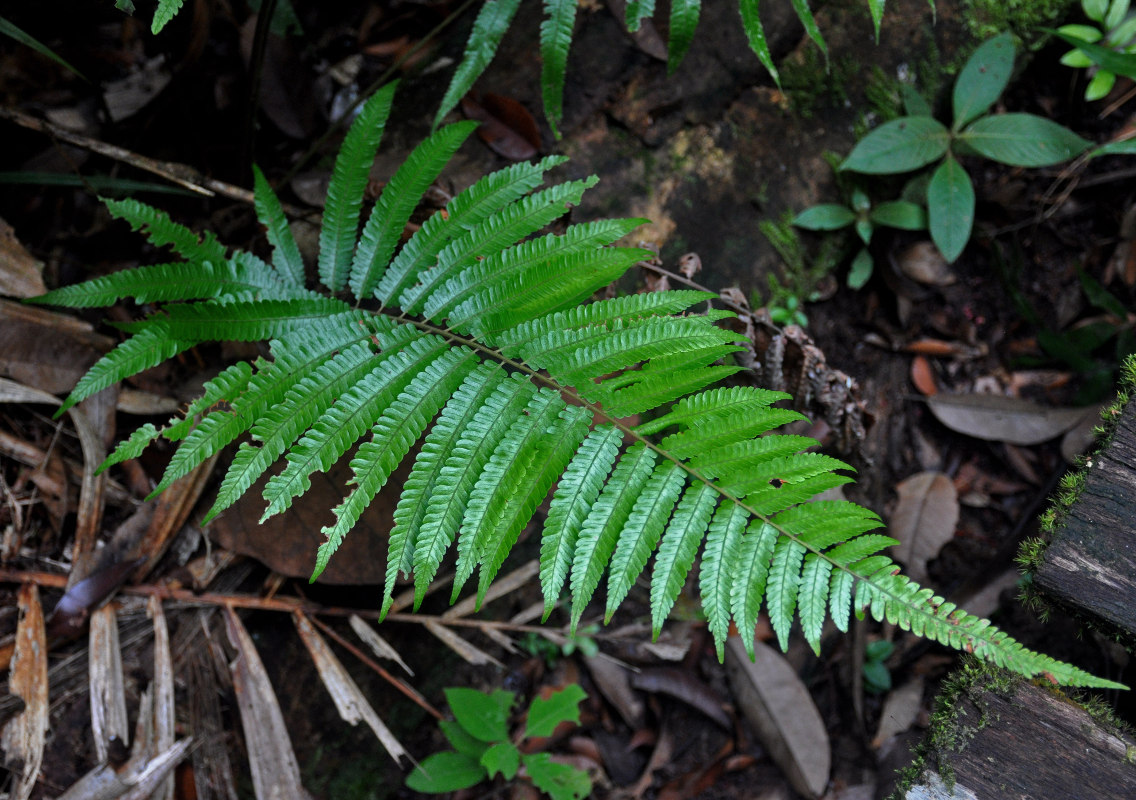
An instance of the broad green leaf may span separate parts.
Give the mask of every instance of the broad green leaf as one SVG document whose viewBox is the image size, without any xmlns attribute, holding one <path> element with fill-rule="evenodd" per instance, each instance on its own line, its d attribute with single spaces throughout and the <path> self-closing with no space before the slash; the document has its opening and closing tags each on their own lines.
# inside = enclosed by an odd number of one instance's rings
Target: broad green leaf
<svg viewBox="0 0 1136 800">
<path fill-rule="evenodd" d="M 487 743 L 481 741 L 473 737 L 456 721 L 443 719 L 439 721 L 439 728 L 456 752 L 472 757 L 476 761 L 480 760 L 481 756 L 488 747 Z"/>
<path fill-rule="evenodd" d="M 907 84 L 902 84 L 900 88 L 900 92 L 903 99 L 904 108 L 909 116 L 915 116 L 934 117 L 930 104 L 925 97 L 912 86 Z"/>
<path fill-rule="evenodd" d="M 792 221 L 792 225 L 810 230 L 824 231 L 835 230 L 848 226 L 856 220 L 855 214 L 847 207 L 837 204 L 819 204 L 806 209 L 798 214 Z"/>
<path fill-rule="evenodd" d="M 876 224 L 906 230 L 924 230 L 927 226 L 927 215 L 925 209 L 917 204 L 905 201 L 888 201 L 875 206 L 870 213 L 870 220 Z"/>
<path fill-rule="evenodd" d="M 551 755 L 547 753 L 537 753 L 522 756 L 522 761 L 530 778 L 535 786 L 554 800 L 582 800 L 591 794 L 592 785 L 587 773 L 573 766 L 554 762 Z"/>
<path fill-rule="evenodd" d="M 977 121 L 967 128 L 959 137 L 967 145 L 986 157 L 1012 166 L 1031 167 L 1049 166 L 1066 161 L 1081 154 L 1090 147 L 1091 143 L 1060 125 L 1042 117 L 1023 113 L 992 115 Z"/>
<path fill-rule="evenodd" d="M 446 115 L 470 89 L 495 55 L 500 42 L 511 23 L 521 0 L 487 0 L 478 14 L 466 44 L 464 53 L 434 118 L 433 127 L 437 128 Z"/>
<path fill-rule="evenodd" d="M 974 190 L 969 177 L 961 165 L 952 158 L 948 158 L 934 173 L 928 189 L 928 208 L 929 226 L 932 239 L 948 263 L 954 262 L 962 252 L 970 238 L 974 218 L 975 198 Z"/>
<path fill-rule="evenodd" d="M 680 64 L 688 51 L 693 39 L 700 15 L 701 0 L 672 0 L 668 39 L 668 74 L 673 74 Z"/>
<path fill-rule="evenodd" d="M 1102 22 L 1109 8 L 1111 0 L 1082 0 L 1082 7 L 1085 13 L 1088 18 L 1098 22 Z"/>
<path fill-rule="evenodd" d="M 1136 154 L 1136 137 L 1133 138 L 1109 142 L 1095 148 L 1088 152 L 1088 157 L 1091 158 L 1108 155 L 1132 155 Z"/>
<path fill-rule="evenodd" d="M 770 51 L 763 26 L 759 16 L 759 0 L 739 0 L 739 11 L 742 21 L 744 31 L 751 48 L 762 64 L 769 72 L 776 84 L 780 86 L 779 74 Z"/>
<path fill-rule="evenodd" d="M 1121 53 L 1109 48 L 1057 30 L 1044 29 L 1040 30 L 1056 35 L 1086 55 L 1095 63 L 1104 69 L 1117 75 L 1121 75 L 1136 79 L 1136 54 Z"/>
<path fill-rule="evenodd" d="M 1130 0 L 1113 0 L 1108 5 L 1108 10 L 1103 20 L 1104 27 L 1108 30 L 1112 31 L 1121 25 L 1128 13 L 1130 6 Z M 1115 41 L 1123 44 L 1124 40 L 1121 38 Z M 1103 0 L 1097 0 L 1098 3 Z"/>
<path fill-rule="evenodd" d="M 553 693 L 546 698 L 538 697 L 534 698 L 529 710 L 524 734 L 525 738 L 550 736 L 559 724 L 566 721 L 580 722 L 579 704 L 588 696 L 578 684 L 569 684 L 562 689 Z"/>
<path fill-rule="evenodd" d="M 415 791 L 430 794 L 442 794 L 474 786 L 486 779 L 486 770 L 477 760 L 467 755 L 452 751 L 443 751 L 431 755 L 424 759 L 406 778 L 406 786 Z"/>
<path fill-rule="evenodd" d="M 982 44 L 966 62 L 955 83 L 953 97 L 953 128 L 956 132 L 989 109 L 1005 89 L 1013 69 L 1015 50 L 1012 35 L 1004 32 Z"/>
<path fill-rule="evenodd" d="M 907 172 L 920 168 L 939 159 L 947 152 L 950 134 L 946 127 L 932 117 L 903 117 L 883 124 L 859 141 L 847 159 L 840 165 L 840 169 L 872 174 L 890 174 Z"/>
<path fill-rule="evenodd" d="M 516 775 L 520 765 L 520 754 L 516 746 L 510 742 L 506 741 L 494 744 L 487 748 L 478 761 L 488 774 L 490 779 L 500 773 L 505 780 L 512 780 Z"/>
<path fill-rule="evenodd" d="M 447 701 L 458 723 L 474 738 L 480 741 L 490 743 L 503 741 L 508 739 L 507 723 L 510 709 L 515 698 L 512 692 L 498 690 L 488 695 L 477 690 L 461 687 L 444 688 Z"/>
<path fill-rule="evenodd" d="M 857 254 L 851 264 L 847 280 L 848 287 L 855 290 L 861 289 L 867 283 L 874 271 L 874 262 L 868 247 L 863 247 Z"/>
</svg>

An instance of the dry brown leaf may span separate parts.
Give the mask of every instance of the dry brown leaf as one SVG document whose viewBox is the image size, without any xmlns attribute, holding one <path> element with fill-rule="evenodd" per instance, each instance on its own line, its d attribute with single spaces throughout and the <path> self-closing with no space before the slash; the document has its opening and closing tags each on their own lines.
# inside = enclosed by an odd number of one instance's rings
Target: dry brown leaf
<svg viewBox="0 0 1136 800">
<path fill-rule="evenodd" d="M 956 432 L 988 441 L 996 441 L 1019 445 L 1035 445 L 1057 437 L 1075 426 L 1094 411 L 1095 407 L 1083 408 L 1058 408 L 1042 406 L 1022 399 L 990 394 L 950 394 L 940 393 L 925 400 L 933 414 L 945 426 Z"/>
<path fill-rule="evenodd" d="M 915 243 L 896 254 L 895 263 L 903 274 L 921 284 L 936 286 L 944 286 L 956 283 L 957 277 L 936 246 L 931 241 L 921 241 Z"/>
<path fill-rule="evenodd" d="M 432 620 L 426 620 L 422 623 L 426 629 L 468 663 L 478 666 L 491 664 L 504 669 L 504 665 L 496 658 L 473 645 L 447 627 Z"/>
<path fill-rule="evenodd" d="M 100 608 L 91 614 L 89 633 L 89 678 L 91 713 L 91 724 L 97 760 L 102 764 L 108 760 L 110 740 L 116 739 L 123 744 L 128 743 L 130 733 L 127 714 L 117 615 L 115 609 L 108 605 Z"/>
<path fill-rule="evenodd" d="M 634 688 L 649 692 L 666 694 L 680 700 L 701 712 L 727 730 L 732 728 L 729 716 L 723 711 L 721 698 L 703 681 L 688 671 L 666 667 L 642 669 L 631 677 L 631 684 Z"/>
<path fill-rule="evenodd" d="M 34 258 L 16 238 L 14 230 L 4 219 L 0 218 L 0 295 L 24 298 L 40 295 L 47 291 L 42 278 L 43 263 Z"/>
<path fill-rule="evenodd" d="M 542 145 L 539 127 L 529 111 L 519 102 L 511 98 L 487 92 L 479 98 L 470 93 L 461 100 L 462 111 L 469 118 L 483 123 L 477 129 L 478 136 L 497 154 L 514 161 L 529 160 L 538 154 Z"/>
<path fill-rule="evenodd" d="M 372 626 L 356 615 L 352 614 L 349 619 L 350 626 L 356 634 L 371 650 L 374 654 L 380 658 L 394 661 L 400 665 L 409 675 L 413 676 L 414 672 L 406 663 L 396 649 L 387 642 Z"/>
<path fill-rule="evenodd" d="M 604 698 L 615 707 L 620 716 L 632 730 L 640 728 L 644 723 L 645 706 L 631 685 L 631 672 L 625 667 L 602 655 L 584 658 L 585 665 Z"/>
<path fill-rule="evenodd" d="M 299 768 L 278 701 L 252 640 L 232 608 L 226 607 L 225 612 L 229 640 L 237 651 L 236 657 L 229 665 L 243 729 L 254 790 L 257 798 L 277 800 L 308 800 L 307 794 L 301 784 Z"/>
<path fill-rule="evenodd" d="M 924 583 L 927 578 L 926 563 L 936 557 L 944 544 L 953 538 L 959 517 L 959 502 L 953 481 L 945 474 L 933 471 L 919 472 L 903 480 L 895 488 L 900 499 L 888 523 L 888 534 L 900 543 L 892 547 L 893 555 L 906 566 L 907 574 L 918 583 Z"/>
<path fill-rule="evenodd" d="M 5 753 L 5 765 L 12 771 L 13 781 L 10 797 L 16 800 L 28 800 L 38 778 L 49 721 L 49 687 L 47 665 L 47 649 L 44 618 L 37 587 L 33 584 L 24 584 L 19 588 L 17 599 L 19 618 L 13 655 L 9 669 L 9 693 L 23 700 L 25 709 L 8 721 L 0 735 L 0 743 Z"/>
<path fill-rule="evenodd" d="M 314 664 L 342 719 L 354 726 L 360 721 L 365 721 L 395 762 L 402 765 L 402 759 L 410 760 L 410 756 L 369 703 L 358 686 L 322 638 L 303 614 L 295 613 L 293 618 L 299 634 L 313 660 Z"/>
<path fill-rule="evenodd" d="M 819 797 L 827 786 L 831 763 L 831 749 L 824 723 L 808 691 L 796 673 L 781 654 L 760 641 L 754 642 L 756 660 L 751 662 L 739 637 L 730 637 L 727 642 L 726 655 L 727 676 L 738 706 L 756 732 L 759 739 L 796 791 L 809 797 Z"/>
<path fill-rule="evenodd" d="M 927 358 L 922 355 L 916 355 L 912 360 L 910 373 L 913 385 L 925 396 L 931 396 L 938 393 L 938 389 L 933 368 Z"/>
<path fill-rule="evenodd" d="M 921 709 L 924 691 L 924 678 L 917 677 L 888 693 L 881 711 L 879 727 L 872 743 L 873 748 L 878 748 L 887 740 L 896 735 L 907 731 L 915 722 Z"/>
</svg>

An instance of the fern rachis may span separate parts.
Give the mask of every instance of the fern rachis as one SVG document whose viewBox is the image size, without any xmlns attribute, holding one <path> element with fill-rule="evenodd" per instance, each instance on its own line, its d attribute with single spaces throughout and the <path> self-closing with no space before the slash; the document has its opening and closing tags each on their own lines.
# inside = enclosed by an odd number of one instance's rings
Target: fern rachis
<svg viewBox="0 0 1136 800">
<path fill-rule="evenodd" d="M 79 306 L 145 296 L 162 309 L 124 328 L 132 335 L 94 366 L 64 406 L 206 340 L 269 340 L 269 358 L 232 366 L 208 384 L 187 418 L 145 427 L 122 444 L 106 464 L 135 456 L 158 435 L 180 443 L 161 487 L 244 435 L 209 517 L 224 510 L 282 457 L 284 465 L 266 483 L 267 514 L 284 512 L 309 489 L 311 473 L 326 470 L 353 448 L 353 480 L 316 557 L 317 574 L 394 470 L 421 441 L 397 507 L 389 545 L 383 608 L 388 610 L 396 577 L 413 572 L 418 600 L 450 546 L 458 552 L 454 595 L 476 571 L 481 598 L 543 499 L 552 497 L 541 535 L 540 581 L 549 611 L 567 584 L 574 625 L 606 577 L 608 618 L 653 558 L 649 601 L 657 633 L 701 552 L 697 586 L 720 651 L 730 624 L 751 632 L 764 602 L 782 646 L 796 617 L 814 649 L 827 615 L 844 631 L 853 608 L 1026 674 L 1045 673 L 1066 684 L 1115 685 L 1034 652 L 903 577 L 881 550 L 894 541 L 877 533 L 878 516 L 850 502 L 807 503 L 818 491 L 850 481 L 845 463 L 807 450 L 815 441 L 769 432 L 800 415 L 772 406 L 786 395 L 761 389 L 713 386 L 738 368 L 719 361 L 739 347 L 737 335 L 717 326 L 724 312 L 693 309 L 712 298 L 704 292 L 679 291 L 584 302 L 646 254 L 614 244 L 638 219 L 575 224 L 556 236 L 536 236 L 594 181 L 587 180 L 536 190 L 555 158 L 494 173 L 457 196 L 400 247 L 393 243 L 428 185 L 471 129 L 466 124 L 441 129 L 408 158 L 360 228 L 361 192 L 389 110 L 392 88 L 369 100 L 339 154 L 328 193 L 318 272 L 330 295 L 305 288 L 279 202 L 262 176 L 256 176 L 257 208 L 274 249 L 270 264 L 244 253 L 226 254 L 211 236 L 201 240 L 159 212 L 132 201 L 109 206 L 157 243 L 171 245 L 186 261 L 119 273 L 39 297 L 40 302 Z"/>
</svg>

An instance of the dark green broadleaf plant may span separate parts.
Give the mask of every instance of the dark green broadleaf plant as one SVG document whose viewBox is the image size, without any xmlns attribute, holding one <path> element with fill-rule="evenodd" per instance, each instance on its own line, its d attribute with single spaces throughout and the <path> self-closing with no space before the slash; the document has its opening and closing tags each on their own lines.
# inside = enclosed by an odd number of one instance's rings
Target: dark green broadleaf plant
<svg viewBox="0 0 1136 800">
<path fill-rule="evenodd" d="M 447 688 L 445 694 L 455 719 L 440 721 L 439 727 L 453 749 L 437 752 L 427 757 L 407 776 L 406 783 L 409 788 L 422 793 L 440 794 L 474 786 L 499 774 L 506 780 L 516 779 L 522 769 L 534 786 L 555 800 L 580 800 L 591 793 L 592 785 L 587 773 L 573 766 L 553 762 L 548 753 L 522 753 L 509 738 L 509 716 L 516 697 L 512 691 L 497 690 L 488 695 L 469 688 Z M 549 737 L 562 722 L 579 722 L 579 704 L 588 696 L 577 684 L 571 684 L 545 698 L 537 697 L 533 699 L 527 713 L 522 738 Z"/>
<path fill-rule="evenodd" d="M 912 231 L 927 229 L 927 214 L 921 206 L 906 200 L 885 201 L 874 205 L 869 195 L 862 189 L 854 186 L 850 193 L 848 204 L 819 204 L 806 209 L 793 218 L 793 225 L 807 230 L 820 231 L 837 231 L 850 227 L 854 229 L 862 244 L 853 258 L 847 281 L 849 288 L 860 289 L 868 282 L 874 270 L 874 263 L 869 248 L 875 229 L 880 226 Z"/>
<path fill-rule="evenodd" d="M 724 360 L 742 348 L 741 336 L 716 324 L 731 313 L 713 308 L 708 292 L 673 291 L 591 300 L 649 252 L 613 245 L 643 220 L 601 220 L 570 225 L 558 234 L 539 234 L 581 199 L 594 177 L 542 187 L 545 173 L 564 158 L 517 164 L 480 179 L 427 219 L 404 244 L 403 230 L 427 189 L 475 126 L 468 122 L 443 127 L 419 145 L 389 179 L 360 229 L 363 194 L 395 90 L 388 86 L 369 99 L 350 129 L 335 161 L 323 217 L 314 289 L 277 198 L 263 176 L 256 175 L 256 209 L 273 249 L 269 262 L 242 250 L 229 253 L 211 233 L 202 237 L 138 201 L 107 201 L 108 209 L 182 260 L 128 270 L 54 290 L 37 302 L 76 307 L 110 305 L 127 296 L 153 309 L 146 318 L 118 326 L 129 336 L 89 369 L 62 408 L 207 341 L 268 341 L 266 356 L 228 366 L 179 417 L 139 428 L 108 457 L 104 468 L 136 456 L 157 437 L 178 443 L 155 494 L 238 440 L 209 519 L 231 505 L 283 458 L 263 489 L 267 516 L 284 512 L 311 487 L 310 477 L 348 455 L 353 477 L 315 555 L 314 580 L 401 461 L 411 460 L 390 531 L 382 611 L 389 610 L 397 576 L 412 573 L 419 603 L 449 547 L 457 548 L 454 597 L 476 571 L 480 600 L 545 497 L 552 495 L 540 535 L 540 579 L 548 616 L 567 584 L 573 630 L 606 574 L 608 620 L 651 561 L 650 608 L 656 635 L 700 554 L 698 592 L 721 657 L 730 623 L 752 633 L 763 603 L 783 647 L 797 617 L 807 641 L 818 651 L 825 618 L 846 631 L 851 613 L 866 614 L 1028 675 L 1044 674 L 1065 684 L 1117 685 L 1026 649 L 1003 632 L 910 581 L 881 550 L 891 545 L 876 514 L 849 501 L 806 502 L 819 492 L 851 481 L 846 463 L 815 452 L 810 438 L 768 433 L 802 415 L 773 406 L 787 394 L 750 387 L 717 385 L 742 368 Z"/>
<path fill-rule="evenodd" d="M 953 93 L 953 114 L 950 128 L 926 114 L 911 114 L 883 124 L 861 139 L 839 169 L 870 174 L 895 174 L 915 171 L 937 163 L 927 189 L 928 224 L 932 239 L 948 262 L 956 260 L 969 240 L 974 221 L 975 193 L 969 176 L 957 157 L 961 155 L 979 155 L 1010 166 L 1043 167 L 1066 161 L 1088 150 L 1090 143 L 1065 128 L 1045 118 L 1025 113 L 988 114 L 1008 83 L 1014 65 L 1014 44 L 1010 34 L 999 35 L 982 44 L 965 64 L 956 81 Z"/>
<path fill-rule="evenodd" d="M 1136 16 L 1129 16 L 1130 0 L 1082 0 L 1081 5 L 1086 17 L 1097 25 L 1073 24 L 1065 25 L 1056 30 L 1056 34 L 1072 36 L 1085 43 L 1123 55 L 1136 55 Z M 1096 64 L 1091 56 L 1078 46 L 1062 55 L 1060 63 L 1070 67 L 1095 70 L 1084 92 L 1085 100 L 1092 101 L 1101 99 L 1109 94 L 1115 84 L 1117 73 Z"/>
</svg>

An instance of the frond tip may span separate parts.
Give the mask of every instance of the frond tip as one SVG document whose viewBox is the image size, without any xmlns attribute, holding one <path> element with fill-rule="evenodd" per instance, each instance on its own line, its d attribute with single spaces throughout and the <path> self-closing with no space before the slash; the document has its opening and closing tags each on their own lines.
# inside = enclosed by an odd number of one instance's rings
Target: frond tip
<svg viewBox="0 0 1136 800">
<path fill-rule="evenodd" d="M 323 292 L 305 288 L 307 274 L 272 188 L 256 173 L 256 207 L 274 248 L 271 265 L 246 252 L 233 253 L 134 200 L 115 204 L 112 211 L 186 259 L 109 276 L 47 294 L 41 301 L 77 306 L 111 303 L 126 295 L 159 306 L 147 319 L 119 326 L 129 335 L 81 380 L 63 407 L 205 341 L 270 341 L 270 357 L 232 365 L 211 381 L 183 418 L 141 428 L 117 449 L 105 466 L 135 457 L 158 437 L 178 444 L 158 490 L 242 437 L 208 517 L 223 511 L 282 459 L 263 491 L 267 516 L 285 511 L 310 489 L 312 475 L 348 458 L 353 476 L 315 557 L 314 580 L 401 463 L 410 462 L 389 540 L 382 613 L 389 611 L 398 576 L 413 575 L 417 605 L 451 547 L 457 555 L 454 597 L 476 572 L 479 602 L 542 503 L 551 495 L 540 543 L 540 578 L 547 618 L 567 586 L 573 626 L 606 582 L 605 619 L 610 619 L 649 568 L 651 623 L 656 636 L 697 563 L 698 591 L 720 654 L 732 626 L 748 644 L 763 606 L 783 647 L 796 622 L 815 651 L 827 617 L 845 631 L 852 613 L 867 614 L 1019 672 L 1077 685 L 1117 686 L 1025 648 L 1000 631 L 909 581 L 881 551 L 892 544 L 875 513 L 849 502 L 808 502 L 819 492 L 851 481 L 848 464 L 814 451 L 815 440 L 774 432 L 802 415 L 776 406 L 789 395 L 751 387 L 716 385 L 742 369 L 731 359 L 742 337 L 717 324 L 730 314 L 712 309 L 707 292 L 676 291 L 591 300 L 647 253 L 615 244 L 643 220 L 593 220 L 542 235 L 595 181 L 594 177 L 538 189 L 556 157 L 487 176 L 428 219 L 403 243 L 403 230 L 428 186 L 470 131 L 468 124 L 441 128 L 390 179 L 360 233 L 363 189 L 394 92 L 386 89 L 370 100 L 346 137 L 329 186 L 318 267 Z M 553 4 L 568 19 L 575 3 Z M 336 296 L 350 290 L 355 307 Z"/>
</svg>

